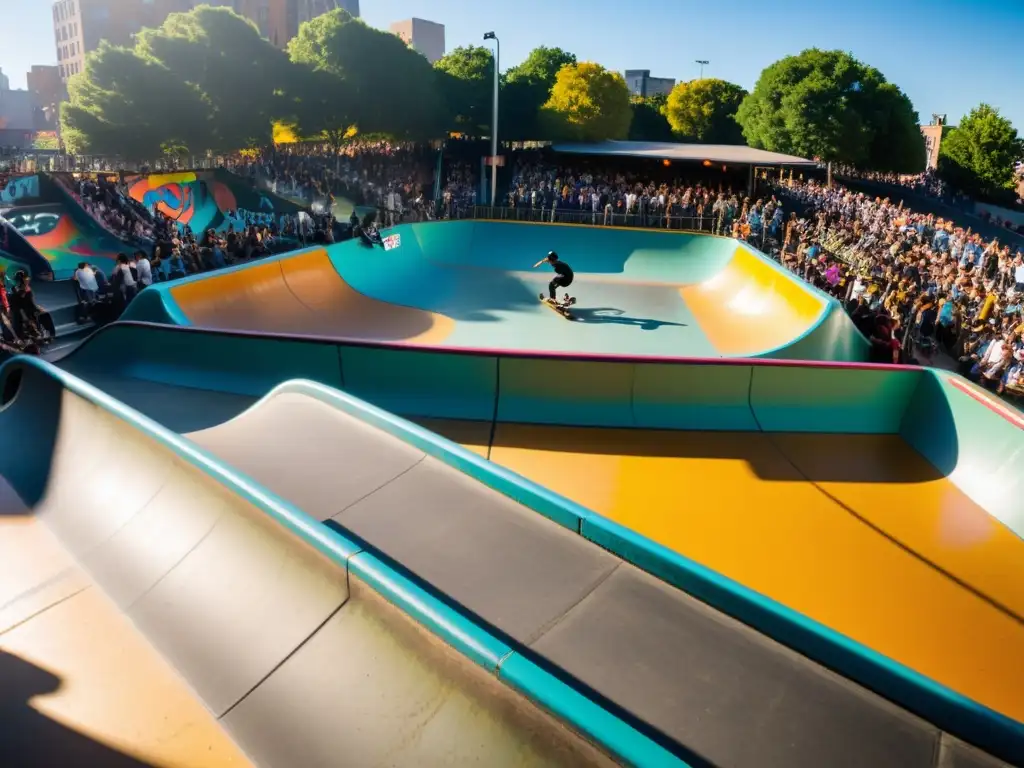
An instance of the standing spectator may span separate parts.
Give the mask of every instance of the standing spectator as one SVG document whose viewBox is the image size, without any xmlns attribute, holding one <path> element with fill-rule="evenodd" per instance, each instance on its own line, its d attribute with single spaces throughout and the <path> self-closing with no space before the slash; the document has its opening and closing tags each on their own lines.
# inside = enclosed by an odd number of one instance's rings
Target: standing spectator
<svg viewBox="0 0 1024 768">
<path fill-rule="evenodd" d="M 95 273 L 86 262 L 80 262 L 74 274 L 74 277 L 78 284 L 82 299 L 87 304 L 91 305 L 96 301 L 99 289 Z"/>
</svg>

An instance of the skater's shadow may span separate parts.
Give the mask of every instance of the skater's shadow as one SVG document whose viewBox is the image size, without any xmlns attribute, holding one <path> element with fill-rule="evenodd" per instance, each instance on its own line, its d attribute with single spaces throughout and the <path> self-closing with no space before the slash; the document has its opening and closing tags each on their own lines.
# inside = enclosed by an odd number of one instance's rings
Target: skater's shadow
<svg viewBox="0 0 1024 768">
<path fill-rule="evenodd" d="M 569 309 L 579 322 L 598 324 L 615 324 L 636 326 L 643 330 L 656 330 L 661 327 L 668 326 L 686 327 L 686 324 L 672 321 L 666 321 L 649 318 L 641 318 L 626 316 L 623 310 L 609 307 L 597 308 L 579 308 L 574 306 Z"/>
</svg>

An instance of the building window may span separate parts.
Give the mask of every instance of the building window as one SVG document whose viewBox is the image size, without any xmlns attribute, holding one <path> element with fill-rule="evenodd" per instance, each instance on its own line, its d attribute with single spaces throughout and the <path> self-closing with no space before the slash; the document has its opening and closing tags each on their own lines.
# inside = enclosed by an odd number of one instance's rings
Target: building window
<svg viewBox="0 0 1024 768">
<path fill-rule="evenodd" d="M 63 59 L 62 51 L 60 47 L 57 48 L 57 53 L 58 61 L 62 61 Z"/>
<path fill-rule="evenodd" d="M 63 78 L 65 77 L 65 71 L 64 66 L 62 63 L 59 67 L 60 77 Z"/>
<path fill-rule="evenodd" d="M 70 9 L 69 14 L 72 16 L 76 15 L 75 14 L 75 9 L 74 0 L 71 0 L 70 5 Z"/>
</svg>

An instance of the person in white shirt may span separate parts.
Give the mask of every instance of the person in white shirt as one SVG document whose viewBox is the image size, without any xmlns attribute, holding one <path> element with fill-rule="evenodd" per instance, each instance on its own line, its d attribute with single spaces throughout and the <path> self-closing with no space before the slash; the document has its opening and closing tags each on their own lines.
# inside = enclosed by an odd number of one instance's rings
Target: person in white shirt
<svg viewBox="0 0 1024 768">
<path fill-rule="evenodd" d="M 121 253 L 118 257 L 118 263 L 114 271 L 114 281 L 115 285 L 120 284 L 122 293 L 126 302 L 130 301 L 136 295 L 138 288 L 137 282 L 133 273 L 133 267 L 127 255 Z"/>
<path fill-rule="evenodd" d="M 153 284 L 153 278 L 151 264 L 143 251 L 136 251 L 136 270 L 138 277 L 138 281 L 140 285 L 139 290 Z"/>
<path fill-rule="evenodd" d="M 85 302 L 91 304 L 95 302 L 98 294 L 98 285 L 94 271 L 84 262 L 80 262 L 74 276 L 78 284 Z"/>
</svg>

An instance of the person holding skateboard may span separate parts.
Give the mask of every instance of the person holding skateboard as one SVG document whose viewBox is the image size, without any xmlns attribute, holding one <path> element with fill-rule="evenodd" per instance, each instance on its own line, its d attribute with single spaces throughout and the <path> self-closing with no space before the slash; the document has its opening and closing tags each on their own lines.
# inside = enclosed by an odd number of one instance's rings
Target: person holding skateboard
<svg viewBox="0 0 1024 768">
<path fill-rule="evenodd" d="M 556 252 L 550 251 L 547 256 L 536 263 L 532 268 L 536 268 L 545 263 L 551 264 L 556 274 L 549 284 L 549 294 L 551 303 L 558 303 L 556 292 L 558 287 L 567 287 L 572 284 L 574 277 L 574 273 L 571 267 L 565 262 L 560 260 Z M 568 300 L 568 293 L 566 297 Z"/>
</svg>

